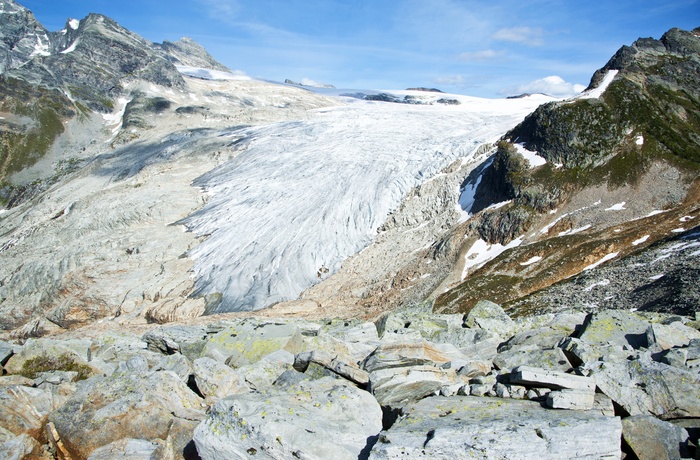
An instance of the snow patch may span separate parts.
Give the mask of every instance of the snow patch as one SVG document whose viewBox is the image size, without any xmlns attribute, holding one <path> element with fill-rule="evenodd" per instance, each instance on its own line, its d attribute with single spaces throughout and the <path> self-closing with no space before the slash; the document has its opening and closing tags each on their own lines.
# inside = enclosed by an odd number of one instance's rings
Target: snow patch
<svg viewBox="0 0 700 460">
<path fill-rule="evenodd" d="M 465 256 L 465 265 L 462 274 L 462 279 L 465 279 L 468 273 L 471 268 L 479 268 L 489 261 L 495 258 L 505 251 L 518 246 L 523 243 L 522 236 L 512 241 L 506 245 L 496 244 L 489 244 L 482 239 L 476 241 L 469 250 Z"/>
<path fill-rule="evenodd" d="M 632 242 L 632 245 L 635 246 L 639 245 L 647 241 L 650 236 L 651 235 L 646 235 Z"/>
<path fill-rule="evenodd" d="M 523 144 L 514 144 L 516 149 L 529 163 L 531 169 L 541 166 L 547 163 L 547 161 L 544 157 L 540 156 L 537 152 L 526 149 Z"/>
<path fill-rule="evenodd" d="M 626 208 L 624 207 L 626 203 L 627 202 L 623 202 L 615 204 L 614 205 L 610 207 L 605 209 L 605 211 L 616 211 L 625 210 Z"/>
<path fill-rule="evenodd" d="M 61 54 L 67 54 L 72 52 L 75 50 L 78 43 L 78 40 L 77 40 L 71 44 L 68 48 L 62 51 L 61 50 Z"/>
<path fill-rule="evenodd" d="M 585 91 L 579 95 L 572 98 L 570 100 L 584 99 L 595 98 L 599 98 L 604 93 L 607 88 L 612 82 L 617 74 L 618 74 L 618 70 L 609 70 L 604 77 L 597 87 L 591 89 L 587 91 Z"/>
<path fill-rule="evenodd" d="M 600 281 L 592 284 L 588 286 L 582 291 L 587 292 L 588 292 L 592 290 L 596 287 L 600 286 L 602 287 L 607 286 L 611 283 L 609 279 L 604 279 Z"/>
<path fill-rule="evenodd" d="M 534 256 L 532 257 L 526 261 L 519 264 L 522 266 L 528 266 L 538 262 L 543 259 L 542 258 L 541 256 Z"/>
<path fill-rule="evenodd" d="M 644 137 L 641 135 L 640 135 L 636 137 L 635 141 L 636 145 L 641 146 L 644 144 Z"/>
<path fill-rule="evenodd" d="M 511 201 L 513 200 L 507 200 L 509 201 L 498 202 L 500 203 L 495 203 L 487 207 L 486 209 L 494 210 L 499 209 L 513 202 Z"/>
<path fill-rule="evenodd" d="M 77 30 L 79 28 L 80 24 L 80 20 L 74 19 L 70 19 L 68 22 L 69 27 L 73 29 L 73 30 Z"/>
<path fill-rule="evenodd" d="M 667 211 L 661 210 L 653 210 L 646 216 L 644 217 L 649 217 L 660 214 L 665 212 Z"/>
<path fill-rule="evenodd" d="M 685 216 L 681 218 L 680 217 L 680 222 L 684 222 L 684 223 L 689 221 L 695 218 L 692 216 Z"/>
<path fill-rule="evenodd" d="M 608 261 L 613 259 L 618 256 L 619 252 L 615 252 L 606 255 L 598 261 L 584 268 L 583 271 L 586 271 L 591 270 Z"/>
<path fill-rule="evenodd" d="M 562 236 L 571 235 L 584 231 L 592 227 L 592 226 L 593 225 L 589 224 L 584 226 L 560 232 L 558 236 Z"/>
<path fill-rule="evenodd" d="M 649 277 L 648 279 L 652 281 L 656 281 L 656 280 L 660 279 L 666 275 L 664 274 L 660 274 Z"/>
<path fill-rule="evenodd" d="M 42 42 L 42 37 L 37 35 L 37 42 L 34 46 L 34 51 L 30 55 L 30 57 L 39 56 L 50 56 L 51 54 L 49 50 L 49 38 L 45 33 L 43 37 L 46 43 Z"/>
<path fill-rule="evenodd" d="M 683 228 L 677 228 L 673 230 L 672 229 L 672 233 L 680 233 L 685 232 L 685 229 Z"/>
<path fill-rule="evenodd" d="M 253 80 L 242 71 L 227 72 L 219 71 L 211 69 L 207 69 L 187 66 L 176 66 L 177 70 L 182 74 L 188 76 L 207 80 L 224 81 L 229 80 L 244 81 Z"/>
</svg>

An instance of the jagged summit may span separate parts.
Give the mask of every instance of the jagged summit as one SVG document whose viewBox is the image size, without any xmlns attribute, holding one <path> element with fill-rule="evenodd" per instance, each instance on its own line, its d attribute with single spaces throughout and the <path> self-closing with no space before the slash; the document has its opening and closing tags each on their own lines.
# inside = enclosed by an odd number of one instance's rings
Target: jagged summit
<svg viewBox="0 0 700 460">
<path fill-rule="evenodd" d="M 0 29 L 0 75 L 8 69 L 19 67 L 37 55 L 48 54 L 51 47 L 48 32 L 35 18 L 32 12 L 11 0 L 0 0 L 0 15 L 2 22 Z"/>
<path fill-rule="evenodd" d="M 162 49 L 168 56 L 168 57 L 174 64 L 215 70 L 225 72 L 231 72 L 230 69 L 216 61 L 206 50 L 206 49 L 189 37 L 184 37 L 176 42 L 165 41 L 161 44 L 155 44 L 156 47 Z"/>
</svg>

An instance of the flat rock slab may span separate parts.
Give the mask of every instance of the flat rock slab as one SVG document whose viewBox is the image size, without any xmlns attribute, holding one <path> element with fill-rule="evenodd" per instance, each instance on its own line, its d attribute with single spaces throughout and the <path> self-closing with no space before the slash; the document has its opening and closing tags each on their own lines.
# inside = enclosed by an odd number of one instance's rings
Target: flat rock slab
<svg viewBox="0 0 700 460">
<path fill-rule="evenodd" d="M 620 439 L 622 427 L 619 417 L 607 417 L 591 411 L 563 411 L 543 409 L 537 402 L 506 399 L 463 396 L 465 397 L 435 397 L 427 398 L 405 408 L 404 415 L 388 430 L 381 433 L 378 443 L 371 450 L 370 459 L 403 459 L 408 458 L 461 460 L 466 459 L 584 459 L 620 459 Z"/>
<path fill-rule="evenodd" d="M 511 374 L 510 381 L 512 383 L 529 386 L 550 388 L 553 389 L 574 389 L 595 391 L 595 380 L 587 377 L 525 366 L 521 366 L 514 369 Z"/>
<path fill-rule="evenodd" d="M 366 447 L 370 438 L 377 435 L 382 427 L 382 412 L 380 406 L 368 392 L 359 389 L 349 382 L 331 378 L 323 378 L 315 381 L 304 380 L 293 386 L 261 393 L 253 393 L 222 399 L 213 406 L 206 419 L 195 429 L 194 440 L 200 457 L 204 460 L 248 458 L 284 459 L 357 459 Z"/>
<path fill-rule="evenodd" d="M 493 364 L 499 369 L 508 371 L 520 366 L 534 366 L 552 371 L 565 372 L 573 368 L 561 348 L 554 348 L 552 349 L 533 349 L 527 350 L 517 349 L 513 349 L 501 352 L 493 359 Z"/>
<path fill-rule="evenodd" d="M 625 441 L 639 460 L 664 460 L 684 458 L 690 458 L 690 453 L 688 447 L 688 432 L 683 428 L 656 418 L 652 416 L 632 416 L 624 419 L 622 423 L 623 429 L 622 434 Z"/>
</svg>

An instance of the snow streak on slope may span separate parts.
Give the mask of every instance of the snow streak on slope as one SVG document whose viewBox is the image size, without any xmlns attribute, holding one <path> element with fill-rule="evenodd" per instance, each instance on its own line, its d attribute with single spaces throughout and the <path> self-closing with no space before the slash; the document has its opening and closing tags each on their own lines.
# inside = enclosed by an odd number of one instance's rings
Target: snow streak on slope
<svg viewBox="0 0 700 460">
<path fill-rule="evenodd" d="M 457 159 L 470 157 L 481 143 L 494 141 L 536 107 L 550 99 L 534 98 L 490 101 L 464 97 L 460 106 L 412 106 L 401 104 L 354 101 L 345 106 L 322 110 L 310 121 L 284 123 L 233 131 L 229 135 L 248 147 L 242 154 L 200 178 L 195 182 L 211 195 L 207 206 L 184 221 L 190 231 L 209 236 L 189 253 L 195 260 L 198 294 L 222 293 L 223 299 L 216 311 L 256 310 L 277 302 L 296 298 L 302 291 L 338 270 L 343 260 L 368 246 L 391 210 L 396 209 L 410 190 L 433 176 Z"/>
</svg>

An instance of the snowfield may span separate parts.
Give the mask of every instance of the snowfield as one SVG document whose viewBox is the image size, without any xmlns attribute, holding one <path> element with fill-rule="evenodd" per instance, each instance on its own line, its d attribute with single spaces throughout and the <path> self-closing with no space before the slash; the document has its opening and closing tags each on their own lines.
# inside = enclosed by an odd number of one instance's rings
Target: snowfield
<svg viewBox="0 0 700 460">
<path fill-rule="evenodd" d="M 278 302 L 297 298 L 304 290 L 336 272 L 345 259 L 357 253 L 371 243 L 390 212 L 396 209 L 410 191 L 436 175 L 456 160 L 471 158 L 479 146 L 496 140 L 542 103 L 553 100 L 545 95 L 518 99 L 494 100 L 448 95 L 460 101 L 460 105 L 414 105 L 346 99 L 343 106 L 317 110 L 312 120 L 281 123 L 229 131 L 228 136 L 242 150 L 238 156 L 195 181 L 210 197 L 206 206 L 183 221 L 187 229 L 205 239 L 188 253 L 195 261 L 196 294 L 222 294 L 217 311 L 257 310 Z M 455 190 L 455 204 L 460 196 Z"/>
</svg>

